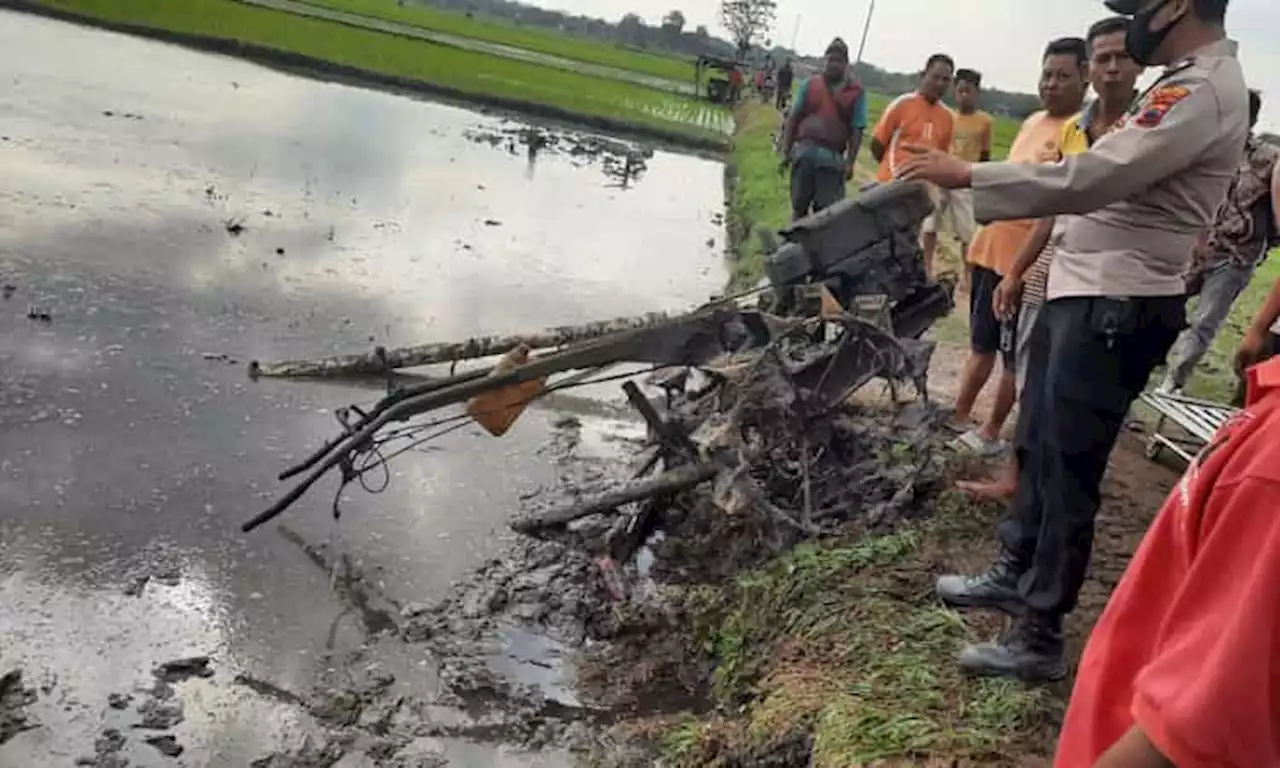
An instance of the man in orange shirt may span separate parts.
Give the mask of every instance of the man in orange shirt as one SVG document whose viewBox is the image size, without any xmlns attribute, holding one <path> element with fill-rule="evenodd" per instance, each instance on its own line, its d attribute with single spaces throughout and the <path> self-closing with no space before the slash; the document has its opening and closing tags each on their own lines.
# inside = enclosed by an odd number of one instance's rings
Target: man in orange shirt
<svg viewBox="0 0 1280 768">
<path fill-rule="evenodd" d="M 970 327 L 971 351 L 963 371 L 951 426 L 962 432 L 956 446 L 989 458 L 1004 448 L 998 437 L 1016 399 L 1016 318 L 1003 324 L 994 312 L 993 299 L 995 290 L 1035 234 L 1036 220 L 998 221 L 981 228 L 968 252 L 967 262 L 971 270 Z M 1039 90 L 1044 109 L 1026 119 L 1010 150 L 1009 161 L 1017 163 L 1052 163 L 1060 159 L 1063 127 L 1080 110 L 1088 83 L 1088 47 L 1085 39 L 1065 38 L 1051 42 L 1044 52 Z M 1003 368 L 990 418 L 980 427 L 972 422 L 972 408 L 993 370 L 997 352 L 1002 352 Z"/>
<path fill-rule="evenodd" d="M 953 117 L 953 142 L 950 150 L 953 155 L 972 163 L 986 162 L 991 159 L 993 120 L 990 114 L 977 108 L 981 92 L 981 73 L 971 69 L 959 69 L 955 76 L 955 97 L 956 107 Z M 973 209 L 972 192 L 968 190 L 938 190 L 935 195 L 937 205 L 934 214 L 923 223 L 921 241 L 927 273 L 932 275 L 939 231 L 944 221 L 949 220 L 952 231 L 960 242 L 962 253 L 966 253 L 973 239 L 976 228 Z"/>
<path fill-rule="evenodd" d="M 950 88 L 955 68 L 953 58 L 940 53 L 929 57 L 916 92 L 901 95 L 890 103 L 882 115 L 873 133 L 871 144 L 872 155 L 879 164 L 878 181 L 882 183 L 893 179 L 896 168 L 912 156 L 910 147 L 922 147 L 949 152 L 953 144 L 954 120 L 952 113 L 941 101 Z M 932 277 L 931 253 L 926 252 L 925 272 Z"/>
</svg>

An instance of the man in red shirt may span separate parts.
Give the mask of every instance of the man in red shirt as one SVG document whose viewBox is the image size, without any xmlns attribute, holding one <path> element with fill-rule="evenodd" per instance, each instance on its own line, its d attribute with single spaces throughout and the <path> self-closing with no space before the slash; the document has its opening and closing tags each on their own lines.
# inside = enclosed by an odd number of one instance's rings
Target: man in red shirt
<svg viewBox="0 0 1280 768">
<path fill-rule="evenodd" d="M 1273 359 L 1249 370 L 1249 405 L 1222 428 L 1175 487 L 1112 596 L 1085 649 L 1060 741 L 1055 768 L 1258 768 L 1280 765 L 1280 359 Z"/>
</svg>

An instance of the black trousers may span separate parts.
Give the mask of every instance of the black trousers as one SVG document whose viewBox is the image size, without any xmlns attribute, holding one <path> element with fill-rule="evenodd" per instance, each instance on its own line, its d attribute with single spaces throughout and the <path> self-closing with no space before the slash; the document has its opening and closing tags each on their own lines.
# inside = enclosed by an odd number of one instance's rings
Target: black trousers
<svg viewBox="0 0 1280 768">
<path fill-rule="evenodd" d="M 997 528 L 1002 544 L 1018 561 L 1023 573 L 1018 587 L 1025 603 L 1032 611 L 1060 616 L 1073 610 L 1088 570 L 1103 475 L 1130 406 L 1146 386 L 1152 370 L 1162 363 L 1185 323 L 1185 296 L 1120 300 L 1101 298 L 1061 298 L 1048 302 L 1041 311 L 1031 335 L 1028 373 L 1021 400 L 1016 449 L 1020 468 L 1015 499 Z"/>
<path fill-rule="evenodd" d="M 791 191 L 793 219 L 799 219 L 829 207 L 845 197 L 846 180 L 844 170 L 816 164 L 806 159 L 800 159 L 791 165 Z"/>
</svg>

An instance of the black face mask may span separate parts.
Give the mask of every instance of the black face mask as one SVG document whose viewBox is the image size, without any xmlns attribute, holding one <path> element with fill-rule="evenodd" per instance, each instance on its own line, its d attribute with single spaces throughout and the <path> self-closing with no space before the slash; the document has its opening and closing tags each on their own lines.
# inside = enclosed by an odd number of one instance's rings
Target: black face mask
<svg viewBox="0 0 1280 768">
<path fill-rule="evenodd" d="M 1156 14 L 1164 8 L 1170 0 L 1164 1 L 1144 11 L 1140 11 L 1133 16 L 1126 31 L 1126 51 L 1135 62 L 1143 66 L 1150 66 L 1157 51 L 1175 26 L 1185 17 L 1185 13 L 1157 30 L 1152 30 L 1150 25 Z"/>
</svg>

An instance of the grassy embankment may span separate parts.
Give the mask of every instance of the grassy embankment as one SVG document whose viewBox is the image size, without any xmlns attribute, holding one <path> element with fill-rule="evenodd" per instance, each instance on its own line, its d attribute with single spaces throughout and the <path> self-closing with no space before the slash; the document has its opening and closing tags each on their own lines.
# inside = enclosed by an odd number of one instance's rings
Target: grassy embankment
<svg viewBox="0 0 1280 768">
<path fill-rule="evenodd" d="M 952 659 L 962 645 L 995 632 L 992 617 L 961 616 L 936 604 L 931 587 L 937 568 L 959 549 L 986 552 L 993 518 L 990 510 L 977 510 L 955 496 L 943 495 L 928 521 L 907 525 L 888 535 L 801 545 L 764 568 L 742 574 L 726 587 L 695 587 L 684 595 L 698 645 L 716 662 L 713 687 L 717 714 L 671 718 L 652 725 L 665 761 L 676 766 L 730 765 L 729 758 L 766 753 L 804 733 L 812 736 L 814 767 L 825 768 L 860 766 L 1026 766 L 1051 755 L 1066 688 L 1029 688 L 1013 681 L 969 679 L 959 673 Z"/>
<path fill-rule="evenodd" d="M 39 0 L 42 6 L 80 14 L 109 23 L 134 25 L 169 33 L 234 41 L 386 76 L 401 78 L 461 96 L 518 107 L 524 105 L 536 114 L 542 107 L 564 116 L 580 116 L 585 122 L 625 129 L 628 125 L 658 133 L 675 141 L 685 139 L 706 145 L 723 140 L 723 133 L 713 128 L 719 108 L 672 93 L 623 82 L 524 63 L 488 55 L 237 3 L 233 0 L 184 0 L 178 3 L 167 0 Z"/>
<path fill-rule="evenodd" d="M 392 0 L 304 0 L 307 2 L 459 36 L 506 45 L 526 50 L 645 74 L 682 82 L 692 81 L 694 59 L 675 54 L 665 55 L 633 50 L 603 42 L 571 36 L 548 29 L 518 26 L 499 19 L 476 16 L 469 19 L 465 14 L 423 5 L 398 5 Z"/>
</svg>

